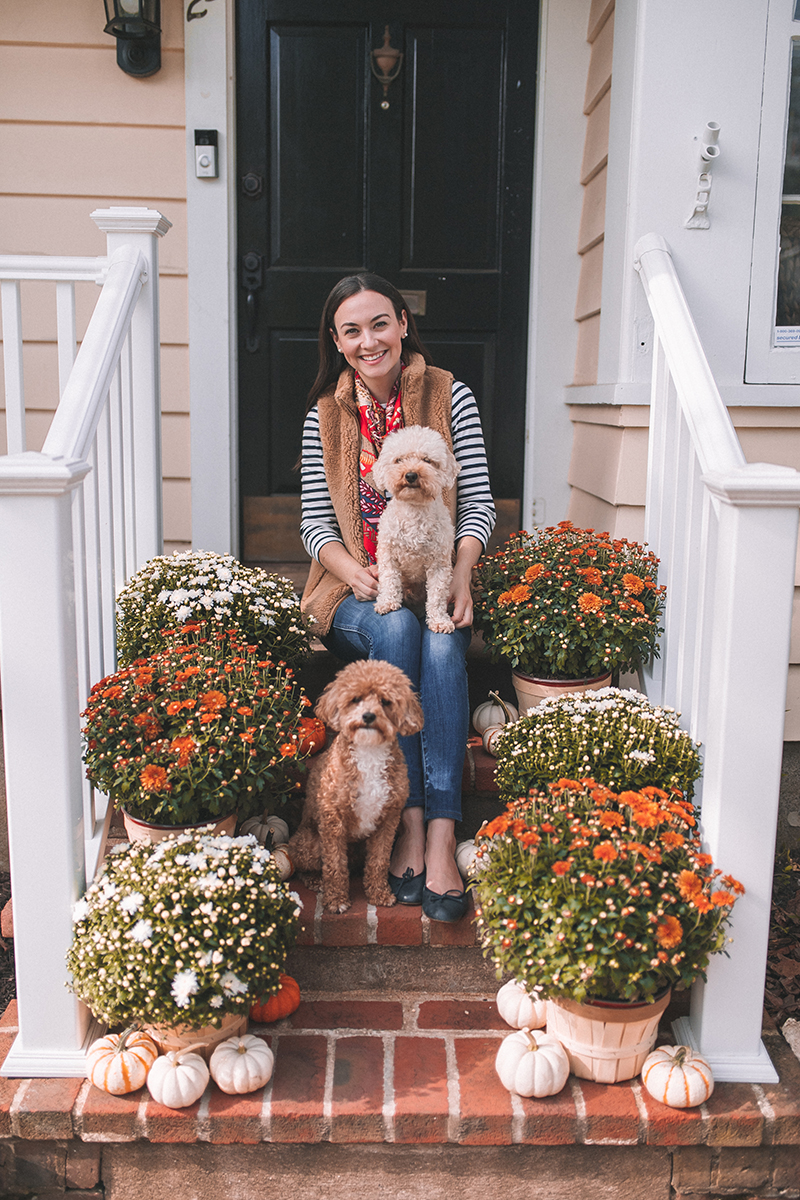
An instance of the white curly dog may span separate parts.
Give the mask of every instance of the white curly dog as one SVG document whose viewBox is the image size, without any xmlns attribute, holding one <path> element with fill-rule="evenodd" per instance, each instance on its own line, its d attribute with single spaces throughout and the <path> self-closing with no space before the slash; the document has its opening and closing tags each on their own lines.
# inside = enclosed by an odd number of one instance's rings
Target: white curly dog
<svg viewBox="0 0 800 1200">
<path fill-rule="evenodd" d="M 395 431 L 386 438 L 372 472 L 376 487 L 392 496 L 379 520 L 377 547 L 378 589 L 374 611 L 383 614 L 400 608 L 405 595 L 421 601 L 423 584 L 426 591 L 426 623 L 433 632 L 452 633 L 455 627 L 447 610 L 453 571 L 454 526 L 441 494 L 454 486 L 460 467 L 442 436 L 433 429 L 416 425 Z"/>
</svg>

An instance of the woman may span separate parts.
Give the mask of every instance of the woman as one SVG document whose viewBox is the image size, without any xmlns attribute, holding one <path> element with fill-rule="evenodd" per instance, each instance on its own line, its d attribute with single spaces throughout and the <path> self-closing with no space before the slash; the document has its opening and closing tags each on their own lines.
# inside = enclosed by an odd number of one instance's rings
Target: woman
<svg viewBox="0 0 800 1200">
<path fill-rule="evenodd" d="M 399 903 L 420 904 L 432 920 L 457 921 L 467 912 L 467 900 L 455 861 L 455 821 L 460 819 L 461 780 L 469 719 L 465 655 L 471 639 L 472 603 L 469 579 L 495 523 L 478 408 L 470 390 L 433 365 L 399 291 L 382 278 L 365 272 L 339 281 L 326 300 L 319 329 L 319 372 L 310 393 L 303 435 L 301 536 L 313 560 L 302 602 L 302 610 L 316 619 L 316 631 L 327 648 L 346 661 L 365 657 L 386 659 L 404 670 L 419 693 L 426 721 L 422 734 L 402 739 L 411 789 L 390 864 L 389 882 Z M 387 433 L 412 423 L 435 428 L 445 437 L 461 466 L 455 506 L 456 554 L 450 600 L 455 631 L 450 634 L 434 633 L 407 607 L 382 616 L 373 611 L 378 582 L 375 555 L 378 519 L 386 501 L 372 484 L 371 466 Z"/>
</svg>

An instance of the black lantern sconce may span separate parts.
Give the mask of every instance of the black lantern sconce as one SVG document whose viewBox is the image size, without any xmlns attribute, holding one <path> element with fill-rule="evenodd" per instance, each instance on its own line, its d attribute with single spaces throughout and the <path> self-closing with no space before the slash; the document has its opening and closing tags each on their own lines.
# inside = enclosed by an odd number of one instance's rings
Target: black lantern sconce
<svg viewBox="0 0 800 1200">
<path fill-rule="evenodd" d="M 117 38 L 117 64 L 124 72 L 136 77 L 146 77 L 157 72 L 161 66 L 161 52 L 160 0 L 104 0 L 106 19 L 105 32 Z"/>
</svg>

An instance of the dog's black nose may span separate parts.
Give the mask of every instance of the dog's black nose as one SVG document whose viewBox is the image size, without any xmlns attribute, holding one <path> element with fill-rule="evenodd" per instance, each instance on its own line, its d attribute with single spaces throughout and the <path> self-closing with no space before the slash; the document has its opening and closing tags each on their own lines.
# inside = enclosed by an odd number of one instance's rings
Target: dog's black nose
<svg viewBox="0 0 800 1200">
<path fill-rule="evenodd" d="M 375 721 L 376 717 L 374 712 L 369 711 L 362 714 L 362 722 L 366 725 L 370 725 Z"/>
<path fill-rule="evenodd" d="M 405 479 L 407 483 L 411 484 L 415 483 L 418 479 L 418 472 L 410 471 L 405 473 Z"/>
</svg>

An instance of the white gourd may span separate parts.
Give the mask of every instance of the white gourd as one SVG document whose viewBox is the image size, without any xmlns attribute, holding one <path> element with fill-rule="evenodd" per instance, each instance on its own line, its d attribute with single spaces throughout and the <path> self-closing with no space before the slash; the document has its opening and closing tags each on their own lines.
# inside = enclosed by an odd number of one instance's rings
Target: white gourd
<svg viewBox="0 0 800 1200">
<path fill-rule="evenodd" d="M 149 1070 L 160 1052 L 155 1042 L 143 1031 L 130 1028 L 120 1034 L 108 1035 L 94 1042 L 87 1051 L 87 1076 L 95 1086 L 113 1095 L 124 1095 L 141 1088 L 145 1083 Z"/>
<path fill-rule="evenodd" d="M 211 1076 L 223 1092 L 230 1094 L 243 1094 L 262 1088 L 272 1076 L 274 1061 L 273 1052 L 263 1039 L 251 1034 L 228 1039 L 217 1046 L 212 1055 L 210 1063 Z"/>
<path fill-rule="evenodd" d="M 455 858 L 456 864 L 462 877 L 466 880 L 478 869 L 476 856 L 477 854 L 477 848 L 473 840 L 460 842 L 456 847 Z"/>
<path fill-rule="evenodd" d="M 649 1094 L 662 1103 L 675 1108 L 695 1107 L 705 1102 L 714 1091 L 714 1081 L 710 1066 L 706 1060 L 686 1046 L 664 1046 L 653 1051 L 646 1059 L 642 1071 L 642 1080 Z"/>
<path fill-rule="evenodd" d="M 546 1033 L 535 1033 L 523 1028 L 504 1038 L 498 1050 L 495 1062 L 496 1070 L 502 1084 L 510 1091 L 522 1096 L 539 1098 L 559 1093 L 567 1081 L 570 1069 L 567 1054 L 560 1042 Z"/>
<path fill-rule="evenodd" d="M 496 692 L 489 692 L 490 700 L 484 702 L 475 709 L 472 715 L 472 724 L 478 734 L 482 736 L 485 729 L 494 725 L 502 725 L 519 719 L 519 713 L 515 706 L 502 700 Z"/>
<path fill-rule="evenodd" d="M 270 833 L 272 833 L 274 845 L 285 844 L 289 839 L 289 828 L 287 822 L 282 818 L 273 815 L 268 817 L 251 817 L 243 822 L 240 832 L 244 834 L 251 834 L 256 837 L 260 844 L 264 845 Z"/>
<path fill-rule="evenodd" d="M 281 880 L 285 881 L 291 877 L 294 872 L 294 864 L 286 848 L 281 844 L 272 851 L 272 855 L 275 861 L 279 871 Z"/>
<path fill-rule="evenodd" d="M 515 980 L 509 980 L 497 993 L 496 1001 L 499 1014 L 507 1024 L 516 1029 L 537 1029 L 545 1026 L 547 1018 L 547 1001 L 530 995 Z"/>
<path fill-rule="evenodd" d="M 490 725 L 483 731 L 482 740 L 482 745 L 484 750 L 493 757 L 499 757 L 500 740 L 505 732 L 506 727 L 502 725 Z"/>
<path fill-rule="evenodd" d="M 155 1101 L 167 1107 L 176 1109 L 186 1107 L 193 1103 L 202 1095 L 209 1080 L 209 1067 L 200 1055 L 192 1052 L 199 1046 L 191 1046 L 181 1050 L 172 1051 L 156 1060 L 151 1068 L 147 1078 L 148 1089 Z"/>
</svg>

